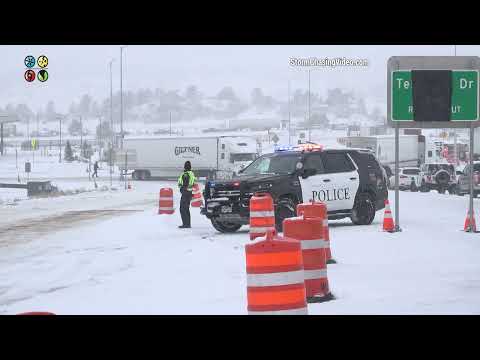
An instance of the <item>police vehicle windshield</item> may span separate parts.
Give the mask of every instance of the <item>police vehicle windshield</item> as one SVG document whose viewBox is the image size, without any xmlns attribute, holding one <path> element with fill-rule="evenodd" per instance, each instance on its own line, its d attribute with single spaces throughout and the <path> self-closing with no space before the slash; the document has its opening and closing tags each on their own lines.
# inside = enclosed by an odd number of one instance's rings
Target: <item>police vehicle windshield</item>
<svg viewBox="0 0 480 360">
<path fill-rule="evenodd" d="M 301 156 L 298 154 L 268 154 L 270 155 L 265 155 L 259 158 L 242 171 L 241 175 L 249 175 L 272 174 L 285 175 L 294 173 L 296 169 L 296 164 L 301 160 Z"/>
</svg>

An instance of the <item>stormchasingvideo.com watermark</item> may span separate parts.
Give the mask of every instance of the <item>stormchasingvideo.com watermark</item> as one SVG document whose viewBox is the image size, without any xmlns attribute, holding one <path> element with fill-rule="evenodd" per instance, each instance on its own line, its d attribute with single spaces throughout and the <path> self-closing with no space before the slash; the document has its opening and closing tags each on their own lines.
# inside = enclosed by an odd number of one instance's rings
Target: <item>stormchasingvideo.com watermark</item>
<svg viewBox="0 0 480 360">
<path fill-rule="evenodd" d="M 289 61 L 290 66 L 303 67 L 311 67 L 315 66 L 322 67 L 330 67 L 353 66 L 364 67 L 368 66 L 368 59 L 352 59 L 343 57 L 331 58 L 319 58 L 315 57 L 303 58 L 297 58 L 291 57 Z"/>
</svg>

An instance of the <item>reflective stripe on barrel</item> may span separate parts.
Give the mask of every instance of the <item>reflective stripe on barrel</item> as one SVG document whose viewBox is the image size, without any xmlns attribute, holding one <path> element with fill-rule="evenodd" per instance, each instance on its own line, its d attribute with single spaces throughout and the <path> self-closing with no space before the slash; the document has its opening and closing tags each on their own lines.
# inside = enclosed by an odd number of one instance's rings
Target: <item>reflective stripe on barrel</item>
<svg viewBox="0 0 480 360">
<path fill-rule="evenodd" d="M 301 283 L 304 278 L 304 274 L 303 270 L 297 270 L 297 271 L 274 273 L 254 274 L 247 274 L 247 286 L 251 287 L 266 286 L 273 286 L 288 285 L 292 284 Z"/>
<path fill-rule="evenodd" d="M 274 217 L 274 211 L 272 210 L 270 211 L 251 211 L 250 214 L 250 218 L 257 218 L 270 217 Z"/>
<path fill-rule="evenodd" d="M 253 234 L 261 234 L 261 236 L 264 236 L 267 231 L 274 231 L 275 229 L 275 227 L 273 226 L 269 227 L 250 227 L 250 233 Z"/>
<path fill-rule="evenodd" d="M 301 246 L 302 250 L 306 250 L 321 249 L 327 248 L 328 246 L 325 240 L 321 239 L 316 239 L 312 240 L 301 240 Z"/>
<path fill-rule="evenodd" d="M 326 269 L 310 270 L 304 270 L 304 278 L 305 280 L 309 280 L 321 278 L 326 278 L 327 276 L 327 269 L 325 268 Z"/>
</svg>

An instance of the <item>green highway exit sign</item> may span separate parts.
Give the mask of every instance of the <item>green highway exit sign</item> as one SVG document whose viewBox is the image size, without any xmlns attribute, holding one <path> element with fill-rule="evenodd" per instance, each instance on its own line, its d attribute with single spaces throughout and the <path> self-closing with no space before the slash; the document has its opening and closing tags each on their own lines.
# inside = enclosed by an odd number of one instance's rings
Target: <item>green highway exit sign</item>
<svg viewBox="0 0 480 360">
<path fill-rule="evenodd" d="M 479 101 L 478 97 L 479 89 L 479 74 L 478 70 L 452 70 L 451 107 L 450 121 L 455 122 L 463 122 L 467 121 L 472 122 L 479 120 Z M 404 121 L 414 121 L 413 97 L 412 86 L 412 74 L 411 70 L 397 70 L 391 72 L 390 91 L 391 89 L 391 121 L 397 122 Z"/>
</svg>

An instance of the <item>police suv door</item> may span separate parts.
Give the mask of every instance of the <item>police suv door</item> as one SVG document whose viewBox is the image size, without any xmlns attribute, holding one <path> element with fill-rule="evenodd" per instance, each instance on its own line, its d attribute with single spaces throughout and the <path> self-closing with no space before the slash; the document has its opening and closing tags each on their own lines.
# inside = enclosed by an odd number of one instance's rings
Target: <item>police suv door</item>
<svg viewBox="0 0 480 360">
<path fill-rule="evenodd" d="M 318 173 L 305 179 L 300 176 L 299 180 L 302 188 L 302 193 L 303 201 L 306 202 L 312 200 L 325 202 L 329 211 L 351 210 L 352 208 L 359 185 L 359 175 L 355 166 L 346 153 L 342 152 L 321 152 L 308 154 L 305 161 L 304 168 L 306 169 L 314 167 Z"/>
</svg>

